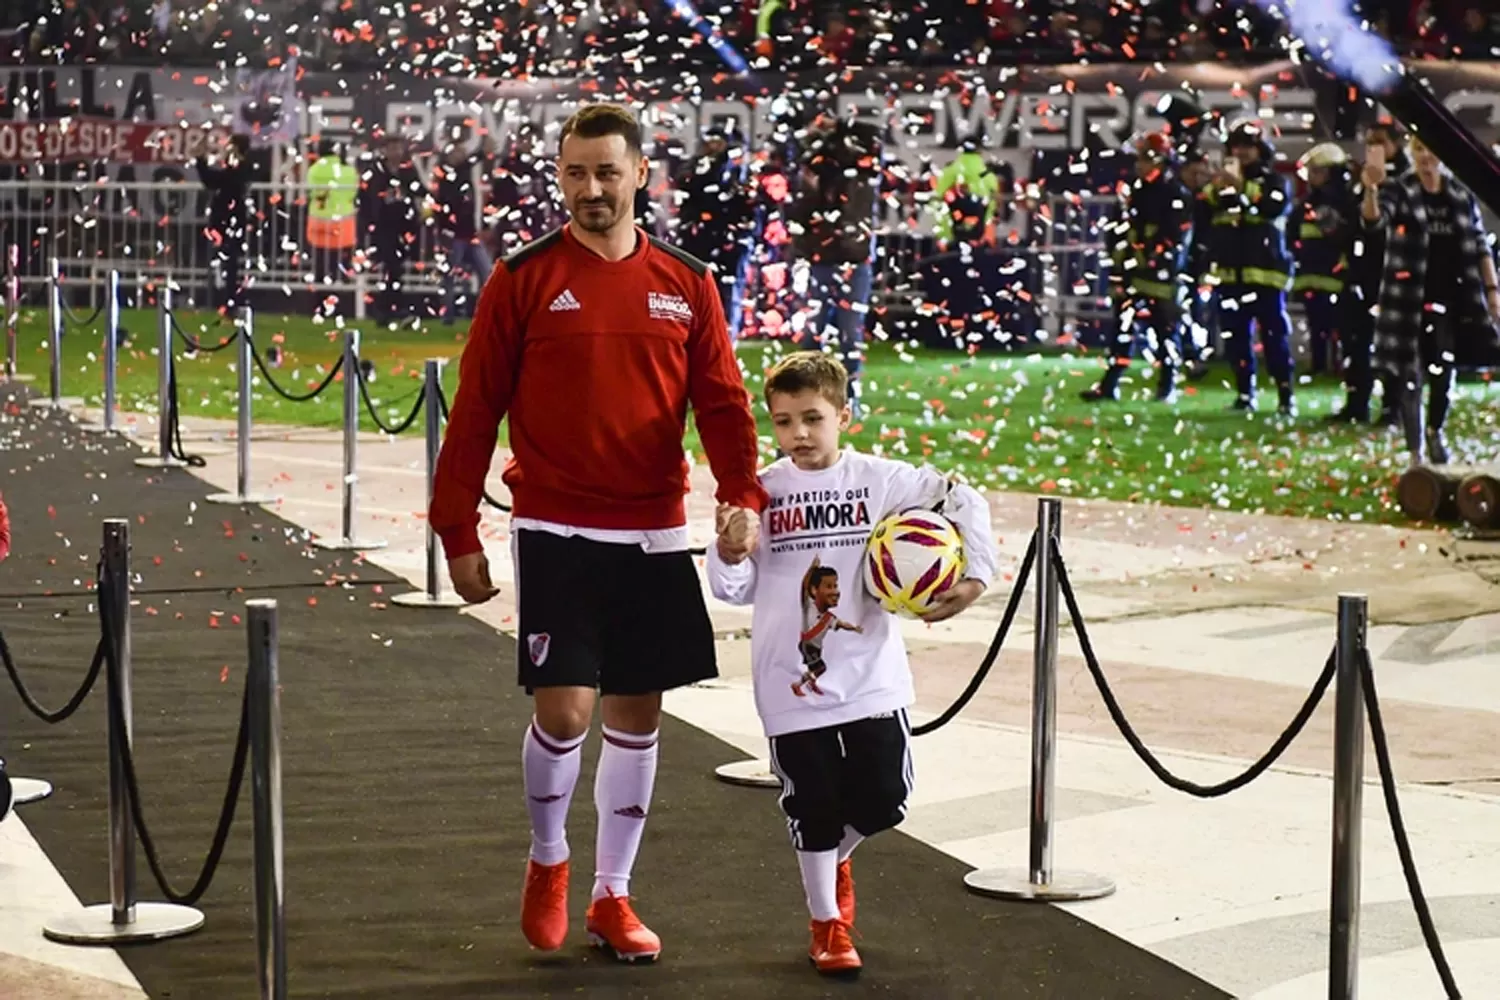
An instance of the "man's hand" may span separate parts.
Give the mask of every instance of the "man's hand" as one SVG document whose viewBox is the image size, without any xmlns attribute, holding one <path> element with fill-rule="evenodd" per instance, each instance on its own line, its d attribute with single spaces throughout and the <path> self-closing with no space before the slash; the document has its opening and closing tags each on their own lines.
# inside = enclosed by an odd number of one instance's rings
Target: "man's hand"
<svg viewBox="0 0 1500 1000">
<path fill-rule="evenodd" d="M 975 602 L 985 591 L 985 585 L 974 579 L 964 579 L 938 595 L 929 611 L 921 616 L 923 621 L 930 623 L 940 622 L 956 616 Z"/>
<path fill-rule="evenodd" d="M 1500 289 L 1492 288 L 1487 291 L 1487 302 L 1491 319 L 1495 324 L 1500 325 Z"/>
<path fill-rule="evenodd" d="M 449 572 L 455 591 L 466 601 L 472 604 L 484 603 L 499 593 L 499 589 L 492 583 L 487 558 L 484 553 L 480 551 L 449 560 Z"/>
<path fill-rule="evenodd" d="M 1376 191 L 1384 184 L 1387 178 L 1387 165 L 1383 162 L 1367 162 L 1362 167 L 1360 177 L 1366 192 Z"/>
<path fill-rule="evenodd" d="M 749 557 L 758 543 L 760 519 L 756 512 L 747 508 L 720 504 L 716 511 L 717 544 L 719 555 L 727 565 L 735 565 Z"/>
</svg>

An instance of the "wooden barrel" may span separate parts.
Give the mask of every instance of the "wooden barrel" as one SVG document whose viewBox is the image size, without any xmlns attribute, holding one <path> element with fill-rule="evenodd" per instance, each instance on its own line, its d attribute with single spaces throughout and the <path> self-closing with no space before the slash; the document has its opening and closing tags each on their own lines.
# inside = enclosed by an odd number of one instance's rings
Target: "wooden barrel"
<svg viewBox="0 0 1500 1000">
<path fill-rule="evenodd" d="M 1458 520 L 1457 494 L 1460 482 L 1467 476 L 1483 471 L 1465 467 L 1423 465 L 1411 468 L 1401 475 L 1396 493 L 1402 511 L 1413 520 L 1433 522 L 1452 522 Z"/>
<path fill-rule="evenodd" d="M 1500 529 L 1500 471 L 1472 472 L 1460 481 L 1455 498 L 1459 516 L 1472 527 L 1480 529 Z"/>
</svg>

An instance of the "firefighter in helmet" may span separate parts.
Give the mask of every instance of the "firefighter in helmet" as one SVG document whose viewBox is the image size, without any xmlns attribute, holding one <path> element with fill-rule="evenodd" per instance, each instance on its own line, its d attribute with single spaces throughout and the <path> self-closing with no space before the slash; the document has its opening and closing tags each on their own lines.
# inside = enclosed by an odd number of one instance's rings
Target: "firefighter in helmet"
<svg viewBox="0 0 1500 1000">
<path fill-rule="evenodd" d="M 1269 371 L 1277 387 L 1280 414 L 1295 415 L 1290 319 L 1286 301 L 1296 272 L 1285 232 L 1294 207 L 1290 183 L 1273 169 L 1274 147 L 1257 119 L 1245 119 L 1232 124 L 1226 140 L 1227 159 L 1205 193 L 1212 216 L 1207 240 L 1211 282 L 1216 286 L 1222 335 L 1227 355 L 1235 371 L 1238 392 L 1235 407 L 1242 410 L 1256 409 L 1256 363 L 1252 337 L 1258 334 Z"/>
<path fill-rule="evenodd" d="M 1081 394 L 1087 401 L 1118 400 L 1120 380 L 1130 364 L 1141 334 L 1145 336 L 1147 358 L 1159 367 L 1155 398 L 1169 402 L 1175 399 L 1176 374 L 1181 364 L 1181 329 L 1188 280 L 1187 255 L 1190 244 L 1195 197 L 1177 175 L 1177 158 L 1170 138 L 1162 132 L 1152 132 L 1135 142 L 1136 178 L 1125 191 L 1120 216 L 1107 228 L 1111 255 L 1111 300 L 1118 324 L 1109 366 L 1099 384 Z"/>
</svg>

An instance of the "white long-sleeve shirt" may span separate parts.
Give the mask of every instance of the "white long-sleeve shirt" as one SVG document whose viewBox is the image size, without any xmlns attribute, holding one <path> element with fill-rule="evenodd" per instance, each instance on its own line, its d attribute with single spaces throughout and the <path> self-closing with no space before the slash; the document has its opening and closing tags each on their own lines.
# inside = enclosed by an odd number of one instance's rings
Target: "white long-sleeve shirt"
<svg viewBox="0 0 1500 1000">
<path fill-rule="evenodd" d="M 938 510 L 953 522 L 963 537 L 966 561 L 965 577 L 989 584 L 997 568 L 997 555 L 987 503 L 973 488 L 951 483 L 936 470 L 845 450 L 830 468 L 813 471 L 800 470 L 788 459 L 777 460 L 760 475 L 771 500 L 762 515 L 759 546 L 752 557 L 736 565 L 725 565 L 713 545 L 708 548 L 708 575 L 713 595 L 731 604 L 753 604 L 751 656 L 756 703 L 767 737 L 831 726 L 909 707 L 914 700 L 914 688 L 899 623 L 864 590 L 861 562 L 872 530 L 887 515 L 912 508 Z"/>
</svg>

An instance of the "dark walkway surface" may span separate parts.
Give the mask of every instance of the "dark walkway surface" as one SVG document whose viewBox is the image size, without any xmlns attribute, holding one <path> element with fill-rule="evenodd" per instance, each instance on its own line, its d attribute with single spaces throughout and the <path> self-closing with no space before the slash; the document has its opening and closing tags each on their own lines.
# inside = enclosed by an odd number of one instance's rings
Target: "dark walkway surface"
<svg viewBox="0 0 1500 1000">
<path fill-rule="evenodd" d="M 518 894 L 528 837 L 517 756 L 529 706 L 513 685 L 512 642 L 460 613 L 387 610 L 383 601 L 407 586 L 373 567 L 306 547 L 302 531 L 264 512 L 205 505 L 208 487 L 185 473 L 136 469 L 131 446 L 78 435 L 62 423 L 10 407 L 0 426 L 0 484 L 13 514 L 15 555 L 0 567 L 0 624 L 31 687 L 53 707 L 81 680 L 98 635 L 90 594 L 103 517 L 130 516 L 139 603 L 133 608 L 136 746 L 146 817 L 178 891 L 187 887 L 207 849 L 228 773 L 244 671 L 243 601 L 261 595 L 280 599 L 289 955 L 294 996 L 407 1000 L 518 997 L 754 999 L 838 996 L 1087 1000 L 1221 998 L 1225 994 L 1058 909 L 982 900 L 961 889 L 962 864 L 902 835 L 886 835 L 862 847 L 856 861 L 865 974 L 858 984 L 820 982 L 804 961 L 806 914 L 773 794 L 712 781 L 711 767 L 736 755 L 718 739 L 668 718 L 655 804 L 637 874 L 639 912 L 664 937 L 665 957 L 655 968 L 618 967 L 587 952 L 580 927 L 590 879 L 574 877 L 574 934 L 560 958 L 533 958 L 518 931 Z M 101 687 L 71 721 L 50 728 L 31 719 L 10 690 L 0 690 L 0 746 L 16 772 L 49 778 L 59 789 L 53 800 L 28 807 L 25 820 L 81 899 L 107 900 L 104 709 Z M 121 952 L 153 998 L 233 1000 L 255 996 L 248 786 L 223 864 L 204 902 L 206 929 L 189 937 Z M 576 872 L 593 870 L 592 736 L 571 824 Z M 161 899 L 141 856 L 140 898 Z"/>
</svg>

